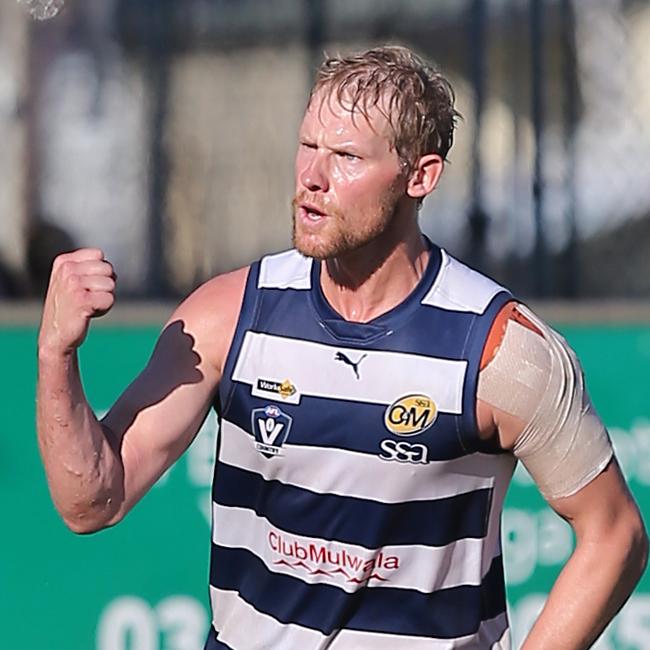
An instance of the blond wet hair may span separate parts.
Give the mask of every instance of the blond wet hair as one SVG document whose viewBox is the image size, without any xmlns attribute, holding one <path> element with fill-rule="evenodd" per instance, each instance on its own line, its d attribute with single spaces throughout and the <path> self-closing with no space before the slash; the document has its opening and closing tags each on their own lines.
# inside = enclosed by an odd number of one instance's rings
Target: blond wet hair
<svg viewBox="0 0 650 650">
<path fill-rule="evenodd" d="M 315 82 L 309 97 L 309 102 L 322 91 L 327 101 L 335 100 L 347 109 L 362 115 L 370 122 L 369 111 L 375 106 L 383 113 L 389 122 L 391 132 L 391 144 L 404 164 L 411 169 L 422 155 L 434 153 L 445 159 L 453 143 L 453 134 L 457 119 L 461 115 L 454 109 L 455 95 L 451 85 L 435 66 L 427 62 L 408 48 L 401 46 L 383 46 L 346 56 L 332 56 L 327 58 L 318 69 Z"/>
</svg>

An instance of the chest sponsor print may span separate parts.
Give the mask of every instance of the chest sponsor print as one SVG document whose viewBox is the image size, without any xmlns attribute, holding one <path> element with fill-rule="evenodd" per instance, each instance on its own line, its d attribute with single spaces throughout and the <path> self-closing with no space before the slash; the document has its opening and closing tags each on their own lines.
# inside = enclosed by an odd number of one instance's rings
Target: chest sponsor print
<svg viewBox="0 0 650 650">
<path fill-rule="evenodd" d="M 268 533 L 267 542 L 274 558 L 273 565 L 286 567 L 294 571 L 312 576 L 321 575 L 332 577 L 343 582 L 363 585 L 370 581 L 389 582 L 391 573 L 400 568 L 400 558 L 395 555 L 384 554 L 382 551 L 374 552 L 366 557 L 341 545 L 337 544 L 297 539 L 287 534 L 272 530 Z"/>
<path fill-rule="evenodd" d="M 262 408 L 254 409 L 251 413 L 251 425 L 253 433 L 255 437 L 255 448 L 267 458 L 272 458 L 276 456 L 282 455 L 282 447 L 288 436 L 293 422 L 292 418 L 275 405 L 268 405 Z"/>
<path fill-rule="evenodd" d="M 437 405 L 429 396 L 422 394 L 408 394 L 399 398 L 387 407 L 384 416 L 384 424 L 389 431 L 399 436 L 415 436 L 429 428 L 436 420 L 438 413 Z"/>
<path fill-rule="evenodd" d="M 258 377 L 250 389 L 253 396 L 286 402 L 292 404 L 300 404 L 300 394 L 291 380 L 287 379 L 280 381 L 273 379 Z"/>
<path fill-rule="evenodd" d="M 383 439 L 380 444 L 381 452 L 378 457 L 383 460 L 400 462 L 400 463 L 423 464 L 428 464 L 428 449 L 426 445 L 418 443 L 412 443 L 391 439 Z"/>
</svg>

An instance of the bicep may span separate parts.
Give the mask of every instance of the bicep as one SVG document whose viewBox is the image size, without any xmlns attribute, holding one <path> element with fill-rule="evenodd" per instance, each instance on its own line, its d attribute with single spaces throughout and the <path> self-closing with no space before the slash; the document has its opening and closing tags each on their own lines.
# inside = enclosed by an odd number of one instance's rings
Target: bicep
<svg viewBox="0 0 650 650">
<path fill-rule="evenodd" d="M 626 535 L 629 530 L 638 528 L 641 524 L 639 512 L 633 497 L 629 490 L 618 463 L 613 457 L 603 471 L 576 493 L 566 497 L 551 499 L 547 499 L 548 504 L 559 515 L 571 524 L 579 541 L 583 543 L 594 542 L 598 543 L 622 529 Z"/>
<path fill-rule="evenodd" d="M 125 483 L 125 499 L 128 509 L 187 448 L 196 434 L 207 412 L 218 382 L 218 372 L 201 351 L 195 336 L 181 318 L 174 318 L 165 327 L 145 368 L 116 402 L 102 422 L 119 451 L 124 469 Z"/>
<path fill-rule="evenodd" d="M 243 298 L 249 268 L 243 268 L 214 278 L 200 287 L 181 304 L 167 324 L 160 336 L 147 366 L 117 401 L 102 423 L 120 456 L 124 471 L 124 503 L 120 514 L 126 512 L 188 447 L 196 435 L 209 409 L 220 380 L 225 359 L 231 344 Z"/>
</svg>

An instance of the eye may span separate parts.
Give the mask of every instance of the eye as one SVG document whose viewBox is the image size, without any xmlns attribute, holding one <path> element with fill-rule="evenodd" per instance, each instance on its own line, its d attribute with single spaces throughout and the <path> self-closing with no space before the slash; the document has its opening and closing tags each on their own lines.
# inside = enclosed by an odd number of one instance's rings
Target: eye
<svg viewBox="0 0 650 650">
<path fill-rule="evenodd" d="M 361 160 L 359 156 L 350 152 L 342 151 L 337 151 L 336 153 L 338 157 L 342 158 L 349 161 L 354 161 Z"/>
<path fill-rule="evenodd" d="M 316 144 L 310 141 L 305 140 L 301 140 L 300 142 L 300 146 L 304 148 L 311 149 L 317 149 Z"/>
</svg>

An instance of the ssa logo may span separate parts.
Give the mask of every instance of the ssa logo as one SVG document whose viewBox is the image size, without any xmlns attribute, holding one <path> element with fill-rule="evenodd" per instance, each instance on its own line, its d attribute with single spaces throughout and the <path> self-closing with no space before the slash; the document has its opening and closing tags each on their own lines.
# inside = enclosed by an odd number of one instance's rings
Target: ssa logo
<svg viewBox="0 0 650 650">
<path fill-rule="evenodd" d="M 292 422 L 292 418 L 276 406 L 271 405 L 262 408 L 254 409 L 251 414 L 252 426 L 256 441 L 255 448 L 268 458 L 276 456 L 281 455 L 281 448 L 288 436 Z"/>
<path fill-rule="evenodd" d="M 400 398 L 386 409 L 384 417 L 384 423 L 388 430 L 397 435 L 404 436 L 413 436 L 421 433 L 432 425 L 438 415 L 437 407 L 431 398 L 422 394 L 410 394 Z"/>
<path fill-rule="evenodd" d="M 382 460 L 395 461 L 403 463 L 420 464 L 428 464 L 428 449 L 424 444 L 412 443 L 390 439 L 383 439 L 380 444 L 382 452 L 379 456 Z"/>
</svg>

